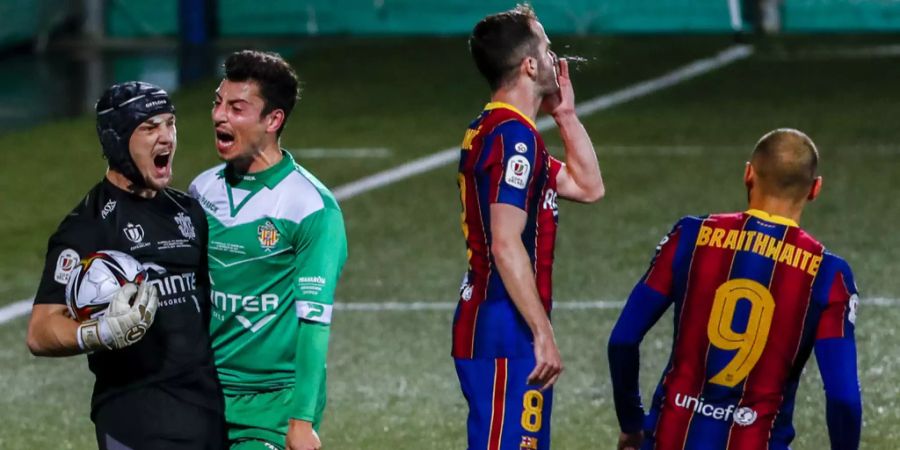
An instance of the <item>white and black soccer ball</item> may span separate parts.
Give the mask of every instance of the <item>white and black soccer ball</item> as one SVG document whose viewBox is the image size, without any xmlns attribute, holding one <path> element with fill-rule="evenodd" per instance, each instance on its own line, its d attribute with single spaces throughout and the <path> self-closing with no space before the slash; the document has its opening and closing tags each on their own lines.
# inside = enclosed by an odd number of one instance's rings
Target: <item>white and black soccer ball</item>
<svg viewBox="0 0 900 450">
<path fill-rule="evenodd" d="M 122 286 L 128 283 L 141 284 L 147 277 L 147 271 L 144 266 L 130 255 L 114 250 L 100 250 L 81 260 L 80 264 L 74 268 L 70 274 L 65 293 L 67 306 L 72 317 L 79 321 L 83 321 L 100 317 L 104 314 L 111 301 Z"/>
</svg>

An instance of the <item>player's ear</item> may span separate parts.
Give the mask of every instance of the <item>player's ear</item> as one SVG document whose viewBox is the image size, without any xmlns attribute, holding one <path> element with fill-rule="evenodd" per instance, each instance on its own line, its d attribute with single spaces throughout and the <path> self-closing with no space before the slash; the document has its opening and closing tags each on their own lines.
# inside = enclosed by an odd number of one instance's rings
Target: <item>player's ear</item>
<svg viewBox="0 0 900 450">
<path fill-rule="evenodd" d="M 538 63 L 537 59 L 531 56 L 528 56 L 523 59 L 521 67 L 525 74 L 532 79 L 536 79 L 538 74 Z"/>
<path fill-rule="evenodd" d="M 750 162 L 746 162 L 745 167 L 745 171 L 743 179 L 745 185 L 748 189 L 752 187 L 754 183 L 755 173 L 752 166 Z"/>
<path fill-rule="evenodd" d="M 283 123 L 285 119 L 285 115 L 283 109 L 275 109 L 266 116 L 266 133 L 276 133 Z"/>
<path fill-rule="evenodd" d="M 807 197 L 807 200 L 812 201 L 816 199 L 820 193 L 822 186 L 823 180 L 821 176 L 817 176 L 814 180 Z"/>
</svg>

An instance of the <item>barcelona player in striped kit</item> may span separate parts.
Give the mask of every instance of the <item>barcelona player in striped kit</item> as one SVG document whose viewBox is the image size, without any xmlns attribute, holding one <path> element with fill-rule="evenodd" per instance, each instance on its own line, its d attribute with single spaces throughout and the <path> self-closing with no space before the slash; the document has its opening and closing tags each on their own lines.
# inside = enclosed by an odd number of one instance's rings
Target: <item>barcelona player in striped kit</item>
<svg viewBox="0 0 900 450">
<path fill-rule="evenodd" d="M 605 192 L 593 144 L 574 112 L 574 95 L 566 61 L 558 61 L 549 48 L 549 40 L 530 7 L 520 5 L 516 9 L 486 17 L 475 28 L 469 42 L 474 60 L 492 88 L 492 100 L 467 130 L 462 146 L 458 180 L 462 203 L 462 226 L 468 250 L 468 266 L 454 319 L 452 352 L 463 392 L 469 405 L 468 449 L 549 449 L 552 387 L 562 371 L 562 364 L 549 319 L 552 301 L 551 274 L 558 213 L 557 196 L 585 203 L 597 201 Z M 533 121 L 540 109 L 550 114 L 559 126 L 565 149 L 565 164 L 549 155 Z"/>
<path fill-rule="evenodd" d="M 808 136 L 793 129 L 779 129 L 765 135 L 758 143 L 745 170 L 744 180 L 749 192 L 749 211 L 682 218 L 661 242 L 651 266 L 633 290 L 609 340 L 609 360 L 616 407 L 621 429 L 619 449 L 787 449 L 794 436 L 792 421 L 796 393 L 804 365 L 813 350 L 824 382 L 827 406 L 826 419 L 833 449 L 858 449 L 861 424 L 861 403 L 857 373 L 854 331 L 858 301 L 857 289 L 848 263 L 832 253 L 797 224 L 805 204 L 818 196 L 822 179 L 816 175 L 818 152 Z M 648 416 L 644 417 L 638 384 L 639 342 L 670 305 L 675 305 L 675 334 L 671 358 L 654 395 Z"/>
</svg>

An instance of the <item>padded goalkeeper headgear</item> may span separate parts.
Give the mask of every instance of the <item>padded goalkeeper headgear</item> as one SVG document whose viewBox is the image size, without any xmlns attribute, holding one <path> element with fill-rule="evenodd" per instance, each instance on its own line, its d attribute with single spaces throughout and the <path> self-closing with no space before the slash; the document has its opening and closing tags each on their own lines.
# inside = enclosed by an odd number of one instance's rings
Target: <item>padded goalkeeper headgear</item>
<svg viewBox="0 0 900 450">
<path fill-rule="evenodd" d="M 165 90 L 152 84 L 138 81 L 132 81 L 113 85 L 108 88 L 96 104 L 96 126 L 103 153 L 110 167 L 118 171 L 138 185 L 144 185 L 143 178 L 133 161 L 129 149 L 130 138 L 135 129 L 146 120 L 156 115 L 166 113 L 175 113 L 175 108 Z"/>
</svg>

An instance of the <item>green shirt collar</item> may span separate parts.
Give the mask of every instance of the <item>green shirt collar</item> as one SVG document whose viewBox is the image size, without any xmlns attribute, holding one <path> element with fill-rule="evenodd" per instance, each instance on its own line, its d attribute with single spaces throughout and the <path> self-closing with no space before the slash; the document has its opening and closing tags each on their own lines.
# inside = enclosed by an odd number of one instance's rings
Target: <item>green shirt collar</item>
<svg viewBox="0 0 900 450">
<path fill-rule="evenodd" d="M 282 159 L 274 165 L 261 171 L 242 175 L 233 174 L 228 164 L 219 172 L 219 176 L 225 177 L 233 187 L 239 186 L 253 190 L 265 186 L 272 189 L 293 171 L 296 164 L 291 154 L 282 149 Z"/>
</svg>

